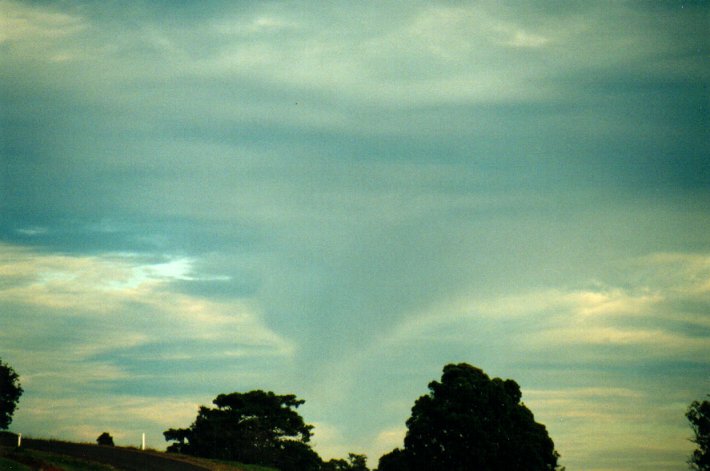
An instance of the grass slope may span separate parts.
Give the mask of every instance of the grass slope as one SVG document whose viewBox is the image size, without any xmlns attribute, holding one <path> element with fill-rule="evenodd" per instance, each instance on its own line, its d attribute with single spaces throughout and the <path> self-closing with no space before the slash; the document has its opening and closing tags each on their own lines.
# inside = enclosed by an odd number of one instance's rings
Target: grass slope
<svg viewBox="0 0 710 471">
<path fill-rule="evenodd" d="M 279 471 L 274 468 L 200 458 L 151 450 L 143 451 L 133 447 L 104 447 L 93 444 L 65 442 L 54 440 L 45 440 L 23 437 L 22 448 L 16 449 L 17 435 L 7 432 L 0 432 L 0 471 L 7 470 L 30 471 L 43 468 L 65 471 L 88 471 L 135 470 L 139 469 L 162 470 L 182 469 L 220 471 Z"/>
<path fill-rule="evenodd" d="M 31 471 L 33 470 L 29 467 L 16 461 L 12 460 L 2 457 L 0 457 L 0 470 L 7 471 Z"/>
<path fill-rule="evenodd" d="M 16 449 L 6 453 L 4 458 L 5 462 L 0 462 L 0 470 L 16 470 L 56 469 L 64 471 L 116 471 L 111 466 L 74 457 L 58 454 L 25 449 Z M 4 467 L 10 465 L 7 463 L 12 463 L 14 467 Z"/>
</svg>

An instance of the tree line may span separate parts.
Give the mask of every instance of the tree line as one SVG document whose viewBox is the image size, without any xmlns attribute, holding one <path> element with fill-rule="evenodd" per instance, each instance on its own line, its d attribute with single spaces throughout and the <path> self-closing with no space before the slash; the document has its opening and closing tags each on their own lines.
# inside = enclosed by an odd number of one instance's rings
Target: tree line
<svg viewBox="0 0 710 471">
<path fill-rule="evenodd" d="M 440 382 L 434 381 L 429 384 L 429 393 L 416 400 L 407 424 L 408 431 L 403 445 L 380 458 L 378 469 L 382 471 L 493 470 L 556 470 L 559 456 L 544 425 L 535 422 L 532 412 L 521 401 L 520 386 L 513 380 L 491 379 L 481 369 L 462 363 L 446 365 Z M 296 409 L 305 402 L 292 395 L 278 395 L 271 392 L 252 391 L 245 393 L 220 394 L 213 402 L 214 407 L 201 406 L 195 420 L 188 428 L 170 429 L 164 432 L 165 439 L 172 442 L 167 451 L 211 458 L 272 466 L 284 471 L 364 471 L 368 469 L 364 455 L 350 453 L 347 460 L 339 459 L 324 462 L 310 446 L 312 426 L 306 424 Z"/>
<path fill-rule="evenodd" d="M 545 426 L 535 421 L 533 413 L 521 401 L 522 395 L 519 385 L 512 379 L 491 378 L 479 368 L 465 363 L 445 365 L 440 381 L 431 381 L 428 386 L 429 392 L 416 400 L 406 424 L 407 430 L 403 445 L 380 457 L 377 471 L 449 471 L 558 470 L 559 456 Z M 297 410 L 305 401 L 292 394 L 279 395 L 269 391 L 256 390 L 243 393 L 220 394 L 212 402 L 213 406 L 201 406 L 193 423 L 185 428 L 170 428 L 164 432 L 165 441 L 170 442 L 167 452 L 274 467 L 282 471 L 369 471 L 365 454 L 349 453 L 346 458 L 325 461 L 312 449 L 310 442 L 313 426 L 306 423 Z M 697 446 L 688 462 L 692 469 L 710 471 L 710 401 L 692 402 L 685 413 L 694 434 L 693 441 Z M 0 359 L 0 430 L 8 429 L 23 390 L 17 373 Z M 101 445 L 114 445 L 111 436 L 104 432 L 96 441 Z"/>
</svg>

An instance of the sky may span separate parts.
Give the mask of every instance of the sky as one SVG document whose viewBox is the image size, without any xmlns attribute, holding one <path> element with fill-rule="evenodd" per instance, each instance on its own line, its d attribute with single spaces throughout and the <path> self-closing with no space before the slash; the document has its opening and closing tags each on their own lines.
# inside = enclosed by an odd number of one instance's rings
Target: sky
<svg viewBox="0 0 710 471">
<path fill-rule="evenodd" d="M 710 3 L 702 1 L 439 1 L 288 2 L 268 1 L 0 1 L 0 357 L 19 373 L 25 391 L 10 429 L 27 435 L 93 442 L 105 430 L 121 445 L 138 445 L 144 432 L 149 447 L 164 449 L 163 430 L 189 426 L 199 407 L 221 393 L 259 389 L 295 394 L 307 402 L 298 410 L 314 428 L 313 447 L 325 459 L 364 452 L 374 468 L 380 455 L 401 445 L 412 405 L 447 363 L 466 362 L 521 385 L 523 400 L 549 432 L 567 470 L 683 470 L 693 447 L 685 410 L 710 392 Z"/>
</svg>

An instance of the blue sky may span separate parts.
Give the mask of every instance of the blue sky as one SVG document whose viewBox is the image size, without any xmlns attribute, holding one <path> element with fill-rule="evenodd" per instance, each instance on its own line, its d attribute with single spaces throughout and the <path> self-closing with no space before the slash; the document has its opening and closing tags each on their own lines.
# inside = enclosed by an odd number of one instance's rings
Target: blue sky
<svg viewBox="0 0 710 471">
<path fill-rule="evenodd" d="M 11 429 L 32 435 L 91 441 L 108 430 L 119 444 L 138 444 L 143 431 L 152 447 L 163 448 L 162 430 L 190 424 L 198 407 L 221 393 L 261 388 L 305 398 L 302 415 L 315 426 L 314 447 L 326 459 L 360 451 L 375 465 L 380 455 L 401 444 L 411 406 L 447 362 L 467 362 L 522 385 L 523 399 L 549 431 L 568 470 L 653 470 L 681 468 L 692 448 L 684 409 L 710 391 L 710 184 L 709 5 L 705 2 L 126 2 L 1 0 L 0 15 L 0 356 L 21 374 L 25 392 Z"/>
</svg>

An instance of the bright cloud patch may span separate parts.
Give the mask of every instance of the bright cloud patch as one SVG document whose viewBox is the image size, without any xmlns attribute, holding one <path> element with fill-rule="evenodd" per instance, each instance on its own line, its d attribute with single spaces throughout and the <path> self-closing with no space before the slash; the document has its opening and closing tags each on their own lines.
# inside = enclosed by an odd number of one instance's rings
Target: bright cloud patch
<svg viewBox="0 0 710 471">
<path fill-rule="evenodd" d="M 218 372 L 225 375 L 220 382 L 236 379 L 235 390 L 241 381 L 258 382 L 258 375 L 243 371 L 243 365 L 287 361 L 294 354 L 291 343 L 265 326 L 259 314 L 248 300 L 217 302 L 172 291 L 170 282 L 185 279 L 191 271 L 189 260 L 178 259 L 153 263 L 134 255 L 79 256 L 49 255 L 4 244 L 0 246 L 0 297 L 3 353 L 17 359 L 16 364 L 28 394 L 16 422 L 30 431 L 35 427 L 86 439 L 85 433 L 72 432 L 73 424 L 80 425 L 82 409 L 110 424 L 120 437 L 127 432 L 123 428 L 134 419 L 137 424 L 151 420 L 153 429 L 160 427 L 158 417 L 165 413 L 163 426 L 172 418 L 185 416 L 186 410 L 176 411 L 160 397 L 164 394 L 156 389 L 172 384 L 174 398 L 188 396 L 193 390 L 205 401 L 206 390 L 215 394 L 225 391 L 204 386 L 204 379 Z M 121 413 L 124 403 L 93 407 L 108 390 L 122 390 L 127 402 L 138 402 L 140 406 Z M 35 345 L 30 351 L 23 348 L 27 341 Z M 143 415 L 147 407 L 151 409 L 150 418 Z M 50 425 L 55 422 L 63 424 L 57 430 Z"/>
</svg>

